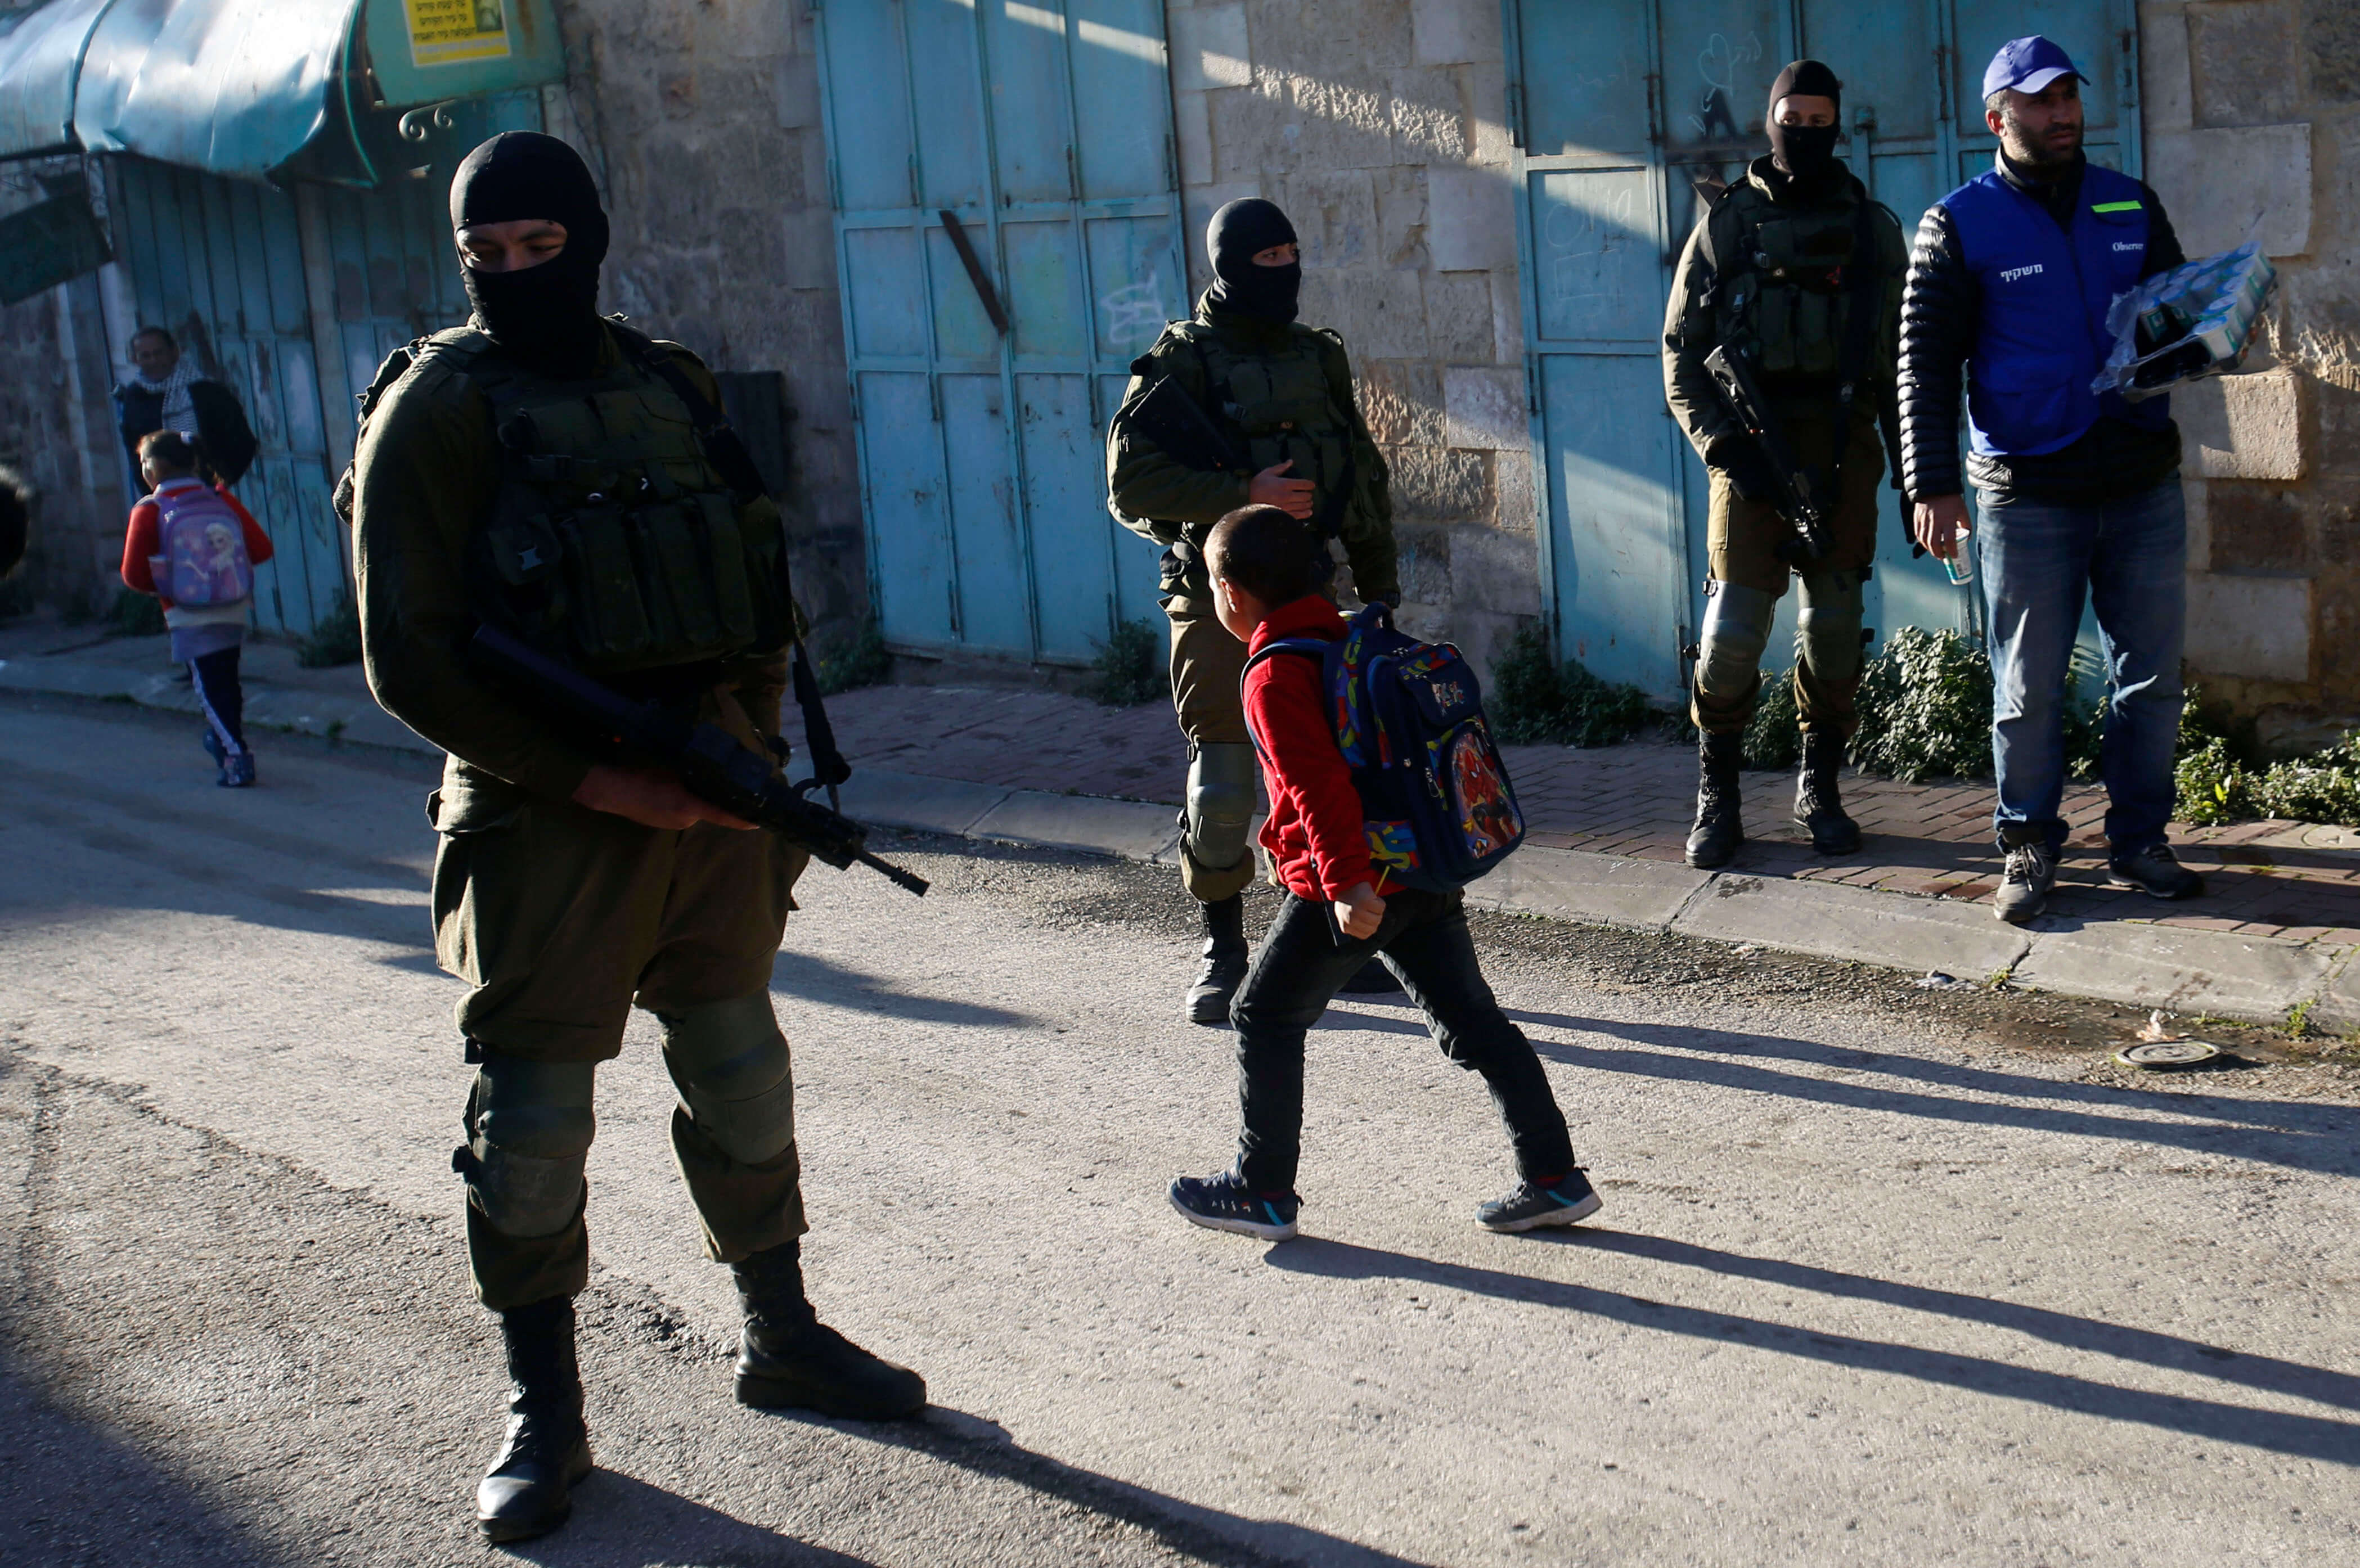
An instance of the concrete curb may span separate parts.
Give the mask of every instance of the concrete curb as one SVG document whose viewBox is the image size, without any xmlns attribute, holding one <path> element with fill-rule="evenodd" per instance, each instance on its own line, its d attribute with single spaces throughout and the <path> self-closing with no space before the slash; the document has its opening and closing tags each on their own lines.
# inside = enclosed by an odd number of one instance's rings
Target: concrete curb
<svg viewBox="0 0 2360 1568">
<path fill-rule="evenodd" d="M 2023 929 L 1995 921 L 1984 907 L 1811 880 L 1698 871 L 1682 865 L 1527 845 L 1468 893 L 1472 906 L 1547 919 L 1659 931 L 1978 982 L 2005 978 L 2021 986 L 2172 1011 L 2281 1024 L 2299 1008 L 2318 1027 L 2339 1033 L 2360 1028 L 2360 966 L 2354 950 L 2133 921 L 2045 919 Z M 846 813 L 874 825 L 1174 865 L 1178 835 L 1171 805 L 862 769 L 840 791 Z M 433 755 L 440 751 L 366 700 L 255 681 L 247 689 L 248 723 Z M 0 688 L 119 700 L 195 715 L 194 696 L 168 675 L 93 661 L 35 656 L 0 660 Z"/>
<path fill-rule="evenodd" d="M 245 724 L 257 728 L 306 734 L 440 757 L 441 751 L 366 698 L 356 700 L 335 692 L 276 686 L 265 681 L 246 681 Z M 167 673 L 100 662 L 34 656 L 0 659 L 0 689 L 131 702 L 144 706 L 196 716 L 201 713 L 191 688 Z"/>
</svg>

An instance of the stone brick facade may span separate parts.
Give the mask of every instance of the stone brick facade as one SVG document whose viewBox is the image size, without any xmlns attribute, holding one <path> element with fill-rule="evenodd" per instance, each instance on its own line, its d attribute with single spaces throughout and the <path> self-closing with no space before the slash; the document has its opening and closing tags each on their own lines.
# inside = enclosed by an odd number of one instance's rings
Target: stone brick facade
<svg viewBox="0 0 2360 1568">
<path fill-rule="evenodd" d="M 2253 720 L 2267 745 L 2313 745 L 2360 721 L 2360 9 L 2346 0 L 2217 0 L 2140 5 L 2145 168 L 2192 256 L 2234 246 L 2254 228 L 2282 275 L 2268 356 L 2256 355 L 2260 373 L 2207 383 L 2173 399 L 2184 437 L 2191 522 L 2189 664 L 2207 700 Z"/>
<path fill-rule="evenodd" d="M 1363 406 L 1391 467 L 1407 625 L 1426 635 L 1449 635 L 1481 663 L 1517 623 L 1541 612 L 1530 461 L 1500 5 L 1491 0 L 1170 0 L 1166 12 L 1193 285 L 1209 283 L 1201 236 L 1212 211 L 1235 197 L 1261 195 L 1286 209 L 1301 234 L 1306 269 L 1303 320 L 1339 331 L 1352 353 Z"/>
<path fill-rule="evenodd" d="M 546 95 L 548 128 L 581 147 L 602 179 L 611 213 L 614 241 L 604 274 L 604 308 L 622 310 L 645 330 L 686 343 L 717 371 L 783 372 L 792 421 L 788 446 L 795 470 L 788 495 L 797 590 L 825 639 L 847 633 L 868 613 L 864 533 L 842 330 L 821 96 L 809 10 L 776 0 L 702 0 L 696 5 L 646 5 L 638 0 L 570 0 L 557 7 L 568 51 L 569 84 Z"/>
</svg>

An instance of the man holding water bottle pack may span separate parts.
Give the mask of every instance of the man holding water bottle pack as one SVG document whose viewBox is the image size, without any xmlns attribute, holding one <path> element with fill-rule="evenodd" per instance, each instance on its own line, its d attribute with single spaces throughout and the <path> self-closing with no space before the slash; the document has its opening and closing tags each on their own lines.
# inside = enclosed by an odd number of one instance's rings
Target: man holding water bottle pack
<svg viewBox="0 0 2360 1568">
<path fill-rule="evenodd" d="M 2103 634 L 2109 685 L 2102 759 L 2111 880 L 2162 899 L 2199 896 L 2202 879 L 2176 862 L 2165 837 L 2172 806 L 2185 608 L 2186 530 L 2178 434 L 2162 395 L 2136 402 L 2090 390 L 2114 343 L 2105 320 L 2114 297 L 2186 259 L 2159 201 L 2145 183 L 2084 158 L 2079 71 L 2058 44 L 2032 36 L 2004 44 L 1983 75 L 1987 125 L 2000 141 L 1994 169 L 1950 193 L 1923 217 L 1907 278 L 1898 356 L 1903 477 L 1917 541 L 1962 577 L 1968 533 L 1957 435 L 1963 368 L 1970 441 L 1964 477 L 1979 490 L 1980 554 L 1994 681 L 1995 828 L 2006 866 L 1995 903 L 1999 919 L 2022 923 L 2042 912 L 2068 833 L 2062 820 L 2064 688 L 2086 593 Z"/>
</svg>

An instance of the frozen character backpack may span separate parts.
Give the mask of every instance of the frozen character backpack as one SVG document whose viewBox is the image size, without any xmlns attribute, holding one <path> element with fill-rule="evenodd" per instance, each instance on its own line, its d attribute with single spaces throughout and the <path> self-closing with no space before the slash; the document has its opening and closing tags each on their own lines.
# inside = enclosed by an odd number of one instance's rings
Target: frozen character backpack
<svg viewBox="0 0 2360 1568">
<path fill-rule="evenodd" d="M 253 570 L 238 518 L 218 493 L 200 484 L 155 495 L 160 513 L 160 553 L 149 561 L 158 593 L 182 606 L 223 606 L 250 599 L 253 590 Z"/>
<path fill-rule="evenodd" d="M 1281 653 L 1318 661 L 1330 725 L 1360 799 L 1370 855 L 1391 883 L 1440 892 L 1460 888 L 1489 872 L 1523 840 L 1525 825 L 1483 713 L 1476 674 L 1454 646 L 1425 643 L 1393 629 L 1389 607 L 1377 603 L 1352 615 L 1342 638 L 1276 638 L 1254 656 L 1246 669 Z"/>
</svg>

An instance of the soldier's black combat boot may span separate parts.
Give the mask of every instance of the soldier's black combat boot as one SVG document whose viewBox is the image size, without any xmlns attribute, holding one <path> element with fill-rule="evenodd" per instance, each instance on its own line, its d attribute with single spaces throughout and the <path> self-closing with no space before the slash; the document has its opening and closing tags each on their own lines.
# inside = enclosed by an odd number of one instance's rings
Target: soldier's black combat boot
<svg viewBox="0 0 2360 1568">
<path fill-rule="evenodd" d="M 803 1289 L 799 1241 L 790 1241 L 732 1266 L 746 1320 L 736 1370 L 736 1399 L 742 1404 L 763 1409 L 803 1408 L 838 1419 L 881 1421 L 914 1415 L 926 1405 L 925 1383 L 920 1375 L 869 1353 L 818 1322 Z"/>
<path fill-rule="evenodd" d="M 477 1519 L 490 1542 L 523 1541 L 558 1528 L 570 1515 L 570 1487 L 590 1475 L 594 1466 L 583 1415 L 583 1394 L 575 1355 L 574 1305 L 569 1298 L 556 1297 L 501 1314 L 501 1328 L 511 1386 L 507 1440 L 477 1488 Z"/>
<path fill-rule="evenodd" d="M 1185 1000 L 1190 1022 L 1217 1028 L 1229 1025 L 1230 1004 L 1248 970 L 1249 950 L 1244 935 L 1242 895 L 1232 895 L 1229 898 L 1199 905 L 1207 935 L 1200 971 Z"/>
<path fill-rule="evenodd" d="M 1840 798 L 1838 773 L 1844 761 L 1842 743 L 1834 735 L 1807 731 L 1802 737 L 1802 756 L 1794 806 L 1794 820 L 1809 833 L 1815 851 L 1824 855 L 1849 855 L 1858 850 L 1862 841 L 1858 825 L 1845 811 Z"/>
<path fill-rule="evenodd" d="M 1686 842 L 1686 859 L 1692 867 L 1713 869 L 1729 863 L 1743 841 L 1739 778 L 1743 736 L 1742 733 L 1703 734 L 1699 740 L 1699 778 L 1696 822 Z"/>
</svg>

